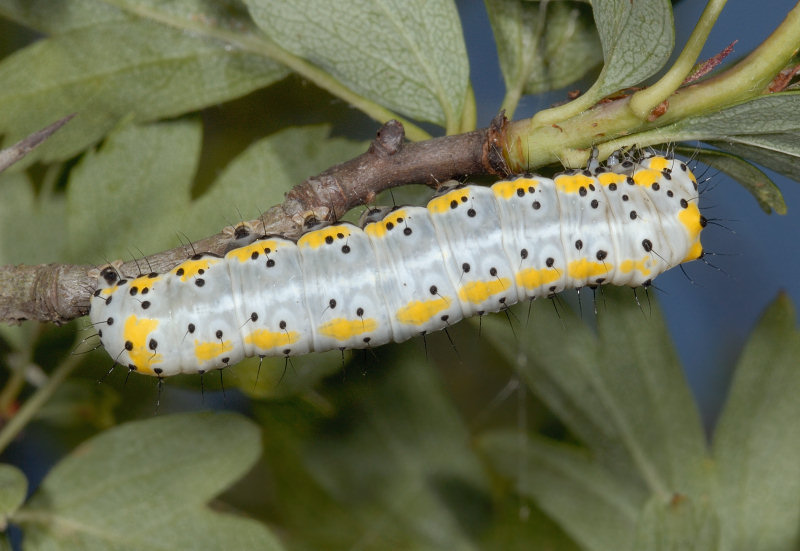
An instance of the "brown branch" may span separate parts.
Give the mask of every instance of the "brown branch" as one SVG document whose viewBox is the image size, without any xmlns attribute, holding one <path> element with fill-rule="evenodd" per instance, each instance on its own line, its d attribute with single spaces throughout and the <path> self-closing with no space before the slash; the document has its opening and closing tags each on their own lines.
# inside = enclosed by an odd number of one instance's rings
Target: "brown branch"
<svg viewBox="0 0 800 551">
<path fill-rule="evenodd" d="M 334 166 L 300 184 L 288 192 L 284 202 L 269 209 L 257 220 L 226 228 L 221 233 L 194 243 L 189 247 L 180 247 L 125 264 L 120 269 L 125 275 L 138 275 L 142 265 L 159 272 L 169 270 L 187 258 L 187 251 L 203 251 L 222 255 L 236 245 L 236 238 L 249 233 L 280 235 L 296 239 L 308 228 L 322 221 L 332 222 L 338 220 L 351 208 L 371 202 L 379 192 L 395 187 L 416 183 L 435 185 L 446 180 L 487 173 L 505 175 L 509 172 L 502 154 L 507 121 L 502 113 L 493 120 L 491 127 L 459 135 L 448 136 L 417 143 L 405 143 L 402 124 L 393 120 L 383 125 L 367 152 L 351 160 Z M 0 266 L 0 321 L 11 323 L 29 319 L 60 324 L 88 313 L 89 299 L 95 288 L 95 279 L 87 274 L 95 266 L 83 265 L 48 264 L 35 266 Z"/>
<path fill-rule="evenodd" d="M 43 142 L 73 118 L 76 115 L 73 113 L 32 134 L 21 140 L 12 146 L 6 149 L 0 150 L 0 173 L 7 168 L 18 161 Z"/>
</svg>

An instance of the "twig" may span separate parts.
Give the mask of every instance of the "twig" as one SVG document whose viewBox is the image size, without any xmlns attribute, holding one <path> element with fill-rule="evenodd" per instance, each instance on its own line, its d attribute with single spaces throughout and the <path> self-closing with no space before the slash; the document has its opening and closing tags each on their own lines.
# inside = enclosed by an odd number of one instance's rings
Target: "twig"
<svg viewBox="0 0 800 551">
<path fill-rule="evenodd" d="M 382 126 L 367 152 L 308 179 L 288 192 L 284 202 L 269 209 L 259 219 L 242 224 L 260 234 L 273 234 L 296 238 L 315 223 L 336 221 L 352 208 L 371 202 L 378 193 L 390 188 L 416 183 L 435 185 L 446 180 L 480 174 L 509 174 L 502 154 L 507 121 L 501 112 L 493 121 L 489 128 L 415 143 L 405 143 L 402 123 L 392 120 Z M 97 282 L 87 274 L 93 265 L 46 264 L 42 265 L 0 266 L 0 322 L 12 323 L 30 319 L 61 324 L 88 313 L 89 299 Z M 235 228 L 228 227 L 218 234 L 191 244 L 190 250 L 224 254 L 233 246 Z M 166 271 L 185 260 L 187 247 L 180 247 L 145 258 L 144 264 L 156 271 Z M 121 266 L 121 273 L 136 275 L 140 272 L 135 262 Z"/>
</svg>

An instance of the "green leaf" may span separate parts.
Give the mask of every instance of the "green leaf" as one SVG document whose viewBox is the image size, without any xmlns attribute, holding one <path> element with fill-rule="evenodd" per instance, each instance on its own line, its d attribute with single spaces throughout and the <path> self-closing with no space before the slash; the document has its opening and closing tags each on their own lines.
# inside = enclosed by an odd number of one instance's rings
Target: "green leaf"
<svg viewBox="0 0 800 551">
<path fill-rule="evenodd" d="M 5 531 L 8 516 L 14 513 L 24 501 L 27 493 L 27 480 L 23 472 L 14 466 L 0 463 L 0 531 Z"/>
<path fill-rule="evenodd" d="M 696 408 L 654 297 L 649 296 L 642 306 L 636 305 L 631 290 L 604 287 L 597 299 L 598 336 L 594 335 L 569 309 L 559 309 L 556 316 L 549 307 L 538 308 L 526 331 L 534 336 L 522 342 L 515 340 L 504 321 L 494 318 L 483 320 L 484 335 L 514 364 L 529 387 L 596 455 L 603 465 L 620 476 L 636 480 L 650 491 L 666 497 L 676 493 L 691 495 L 706 490 L 702 464 L 706 461 L 705 439 Z"/>
<path fill-rule="evenodd" d="M 477 549 L 475 540 L 491 520 L 491 502 L 483 469 L 471 449 L 468 434 L 434 370 L 422 363 L 421 354 L 405 355 L 401 347 L 389 345 L 375 351 L 379 368 L 363 374 L 358 372 L 330 378 L 328 388 L 313 400 L 327 405 L 304 425 L 296 408 L 288 412 L 278 404 L 265 409 L 261 415 L 266 434 L 290 440 L 281 444 L 268 440 L 267 460 L 275 464 L 276 502 L 286 523 L 296 527 L 308 549 L 460 549 Z M 314 522 L 308 523 L 308 509 L 315 510 Z"/>
<path fill-rule="evenodd" d="M 33 184 L 27 174 L 7 171 L 0 175 L 0 264 L 37 264 L 66 260 L 65 203 L 63 196 L 52 191 L 53 178 L 48 178 L 49 184 L 36 194 Z"/>
<path fill-rule="evenodd" d="M 654 0 L 646 2 L 632 2 L 628 0 L 594 0 L 592 4 L 596 24 L 603 50 L 604 66 L 598 78 L 591 88 L 578 98 L 562 106 L 539 112 L 534 118 L 535 125 L 546 125 L 568 118 L 588 109 L 604 97 L 621 89 L 637 85 L 660 70 L 668 60 L 674 45 L 674 30 L 671 3 L 667 0 Z"/>
<path fill-rule="evenodd" d="M 146 121 L 179 115 L 240 96 L 284 77 L 287 71 L 270 60 L 229 47 L 223 42 L 147 21 L 134 19 L 105 23 L 77 29 L 39 41 L 5 58 L 0 65 L 0 101 L 5 114 L 0 121 L 0 131 L 7 133 L 6 140 L 11 143 L 70 113 L 78 113 L 73 120 L 44 144 L 15 166 L 28 165 L 34 160 L 49 161 L 69 158 L 100 139 L 125 116 L 132 116 L 134 121 Z"/>
<path fill-rule="evenodd" d="M 190 188 L 201 146 L 201 126 L 197 120 L 180 120 L 142 126 L 126 125 L 112 133 L 99 150 L 88 152 L 71 173 L 68 191 L 68 228 L 73 257 L 78 261 L 95 263 L 136 255 L 131 251 L 141 251 L 148 254 L 178 245 L 175 232 L 185 229 L 178 225 L 169 233 L 153 230 L 165 220 L 173 220 L 189 207 Z"/>
<path fill-rule="evenodd" d="M 575 1 L 546 2 L 521 0 L 487 0 L 486 5 L 497 46 L 500 66 L 503 73 L 507 90 L 518 90 L 524 94 L 535 94 L 563 87 L 576 81 L 602 62 L 602 49 L 592 15 L 591 7 L 588 3 Z"/>
<path fill-rule="evenodd" d="M 182 230 L 196 237 L 203 237 L 219 231 L 222 226 L 237 222 L 241 218 L 254 219 L 273 205 L 282 203 L 287 192 L 295 185 L 335 164 L 346 160 L 366 151 L 368 144 L 340 138 L 330 138 L 330 125 L 289 128 L 262 139 L 252 144 L 230 163 L 208 191 L 195 202 L 190 213 L 182 222 Z"/>
<path fill-rule="evenodd" d="M 65 33 L 100 24 L 130 20 L 124 13 L 100 0 L 0 0 L 0 15 L 18 23 L 46 34 L 54 34 Z"/>
<path fill-rule="evenodd" d="M 388 0 L 379 3 L 362 0 L 301 0 L 290 2 L 279 0 L 245 0 L 253 19 L 269 38 L 286 51 L 309 61 L 355 92 L 371 100 L 420 120 L 436 123 L 454 131 L 458 130 L 467 90 L 469 68 L 458 14 L 452 0 Z"/>
<path fill-rule="evenodd" d="M 631 2 L 627 0 L 593 0 L 594 15 L 603 49 L 604 67 L 597 81 L 587 95 L 594 92 L 599 98 L 626 87 L 637 85 L 660 70 L 668 60 L 674 45 L 674 26 L 670 1 L 664 0 L 657 0 L 646 2 Z"/>
<path fill-rule="evenodd" d="M 61 429 L 90 427 L 98 429 L 109 428 L 115 424 L 114 410 L 120 401 L 119 393 L 107 385 L 100 385 L 95 380 L 68 379 L 56 390 L 54 394 L 35 415 L 36 421 L 48 423 Z"/>
<path fill-rule="evenodd" d="M 734 141 L 724 141 L 707 140 L 709 144 L 762 165 L 795 180 L 800 182 L 800 144 L 796 134 L 786 133 L 782 134 L 748 135 L 737 135 Z"/>
<path fill-rule="evenodd" d="M 770 214 L 773 210 L 779 214 L 786 214 L 787 208 L 779 189 L 762 171 L 738 156 L 723 152 L 705 149 L 676 148 L 676 152 L 683 152 L 697 160 L 727 174 L 736 180 L 748 190 L 755 198 L 764 212 Z"/>
<path fill-rule="evenodd" d="M 480 438 L 479 445 L 494 469 L 504 477 L 513 481 L 517 492 L 534 500 L 539 507 L 558 523 L 561 528 L 586 550 L 601 551 L 612 549 L 627 549 L 632 541 L 639 510 L 648 496 L 633 479 L 615 475 L 592 460 L 590 454 L 573 446 L 555 443 L 539 437 L 532 437 L 513 431 L 493 431 Z"/>
<path fill-rule="evenodd" d="M 721 542 L 719 521 L 711 503 L 704 499 L 694 500 L 682 495 L 676 495 L 668 501 L 654 496 L 647 504 L 639 521 L 636 532 L 636 542 L 631 548 L 639 551 L 712 551 L 726 549 Z"/>
<path fill-rule="evenodd" d="M 800 460 L 800 425 L 796 422 L 800 417 L 800 372 L 797 361 L 800 356 L 800 333 L 796 327 L 795 314 L 789 298 L 782 295 L 766 311 L 749 340 L 738 363 L 730 392 L 713 439 L 713 456 L 718 466 L 719 488 L 717 508 L 724 514 L 723 536 L 739 549 L 766 550 L 796 549 L 800 538 Z"/>
<path fill-rule="evenodd" d="M 173 415 L 121 425 L 87 441 L 59 463 L 47 476 L 31 500 L 12 519 L 24 529 L 26 549 L 134 550 L 139 549 L 281 549 L 280 544 L 263 524 L 243 517 L 211 511 L 205 504 L 249 470 L 258 458 L 260 450 L 260 433 L 255 425 L 237 414 L 206 414 Z"/>
<path fill-rule="evenodd" d="M 737 141 L 739 136 L 747 136 L 796 134 L 800 129 L 800 91 L 796 92 L 785 92 L 758 97 L 712 113 L 684 119 L 661 129 L 677 135 L 680 140 L 698 139 L 703 140 L 712 139 L 728 141 Z"/>
</svg>

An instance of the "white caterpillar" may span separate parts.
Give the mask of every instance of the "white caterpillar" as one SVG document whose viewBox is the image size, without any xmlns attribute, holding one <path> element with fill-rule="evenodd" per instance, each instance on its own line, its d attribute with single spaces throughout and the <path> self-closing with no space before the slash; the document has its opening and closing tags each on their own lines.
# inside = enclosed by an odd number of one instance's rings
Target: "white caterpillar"
<svg viewBox="0 0 800 551">
<path fill-rule="evenodd" d="M 167 273 L 154 273 L 125 280 L 111 265 L 99 271 L 98 288 L 92 298 L 90 316 L 108 353 L 131 370 L 160 377 L 183 373 L 201 373 L 235 364 L 247 356 L 287 356 L 325 350 L 372 347 L 446 328 L 465 317 L 499 311 L 525 299 L 548 296 L 568 288 L 606 284 L 633 286 L 648 285 L 657 274 L 701 256 L 700 233 L 706 221 L 699 211 L 696 178 L 682 161 L 655 155 L 638 163 L 628 160 L 613 167 L 562 173 L 551 179 L 526 174 L 485 187 L 470 185 L 447 189 L 424 207 L 407 206 L 394 209 L 377 221 L 368 219 L 364 229 L 344 223 L 305 233 L 298 241 L 266 236 L 224 255 L 198 254 Z"/>
</svg>

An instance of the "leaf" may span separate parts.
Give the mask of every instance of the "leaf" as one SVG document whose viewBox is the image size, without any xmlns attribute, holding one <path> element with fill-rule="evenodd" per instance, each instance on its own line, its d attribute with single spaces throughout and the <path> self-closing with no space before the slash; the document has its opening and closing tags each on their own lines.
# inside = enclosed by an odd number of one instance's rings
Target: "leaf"
<svg viewBox="0 0 800 551">
<path fill-rule="evenodd" d="M 164 249 L 167 243 L 177 244 L 175 234 L 153 231 L 164 220 L 173 220 L 189 207 L 190 187 L 201 145 L 201 127 L 197 120 L 180 120 L 141 126 L 127 125 L 113 132 L 99 150 L 88 152 L 71 173 L 68 191 L 68 231 L 73 257 L 79 261 L 96 263 L 117 258 L 130 257 L 136 249 L 147 254 Z M 172 232 L 180 231 L 182 227 L 176 226 Z"/>
<path fill-rule="evenodd" d="M 604 64 L 602 71 L 591 88 L 578 98 L 564 105 L 539 112 L 534 118 L 534 123 L 538 126 L 548 125 L 573 116 L 591 107 L 604 97 L 621 89 L 637 85 L 660 70 L 668 60 L 674 45 L 674 29 L 671 5 L 668 0 L 655 0 L 647 2 L 633 2 L 629 0 L 594 0 L 592 4 L 595 21 L 602 45 Z"/>
<path fill-rule="evenodd" d="M 284 77 L 287 71 L 270 60 L 226 46 L 224 42 L 135 18 L 80 28 L 39 41 L 5 58 L 0 65 L 0 99 L 5 115 L 0 122 L 0 131 L 7 133 L 7 141 L 12 142 L 70 113 L 78 113 L 72 122 L 16 166 L 26 166 L 36 159 L 45 162 L 69 158 L 94 143 L 114 127 L 121 118 L 129 115 L 136 121 L 147 121 L 179 115 L 240 96 Z"/>
<path fill-rule="evenodd" d="M 121 425 L 87 441 L 59 463 L 47 476 L 31 500 L 12 519 L 24 529 L 26 549 L 173 549 L 280 549 L 278 542 L 263 524 L 243 517 L 215 512 L 205 504 L 249 470 L 259 456 L 259 429 L 252 423 L 235 413 L 172 415 Z"/>
<path fill-rule="evenodd" d="M 785 92 L 758 97 L 709 114 L 686 118 L 662 128 L 662 131 L 674 132 L 682 141 L 691 139 L 737 141 L 739 136 L 779 135 L 796 134 L 800 127 L 800 91 L 796 92 Z"/>
<path fill-rule="evenodd" d="M 684 152 L 698 161 L 724 172 L 736 180 L 754 196 L 764 212 L 770 214 L 773 210 L 779 214 L 786 214 L 787 208 L 779 189 L 762 171 L 738 156 L 723 152 L 706 149 L 693 149 L 689 151 L 685 148 L 676 148 L 676 151 Z"/>
<path fill-rule="evenodd" d="M 592 460 L 590 454 L 573 446 L 555 443 L 544 438 L 525 435 L 514 431 L 493 431 L 480 438 L 479 445 L 494 469 L 504 477 L 513 481 L 517 492 L 530 498 L 585 550 L 627 549 L 632 541 L 639 509 L 646 500 L 646 493 L 632 479 L 615 475 Z"/>
<path fill-rule="evenodd" d="M 702 467 L 706 459 L 705 440 L 697 411 L 659 310 L 652 296 L 643 307 L 636 305 L 628 290 L 604 287 L 598 302 L 598 336 L 594 335 L 569 309 L 559 309 L 556 317 L 547 306 L 537 310 L 530 321 L 529 333 L 534 336 L 522 342 L 516 341 L 502 321 L 492 318 L 483 321 L 484 334 L 512 362 L 531 389 L 592 451 L 603 465 L 620 476 L 636 480 L 650 491 L 666 497 L 676 492 L 691 495 L 706 490 Z"/>
<path fill-rule="evenodd" d="M 800 416 L 800 371 L 796 360 L 800 357 L 800 333 L 796 327 L 794 310 L 789 297 L 781 295 L 766 311 L 749 339 L 738 363 L 730 392 L 713 439 L 713 455 L 718 467 L 719 489 L 717 508 L 723 512 L 723 534 L 726 539 L 735 543 L 737 548 L 755 551 L 764 550 L 796 549 L 800 538 L 800 460 L 800 426 L 796 421 Z"/>
<path fill-rule="evenodd" d="M 24 473 L 16 467 L 12 465 L 0 463 L 0 531 L 5 531 L 8 516 L 14 513 L 24 501 L 27 493 L 28 484 Z"/>
<path fill-rule="evenodd" d="M 387 0 L 380 2 L 361 0 L 301 0 L 290 2 L 279 0 L 245 0 L 253 19 L 269 38 L 286 51 L 309 61 L 355 92 L 371 100 L 420 120 L 436 123 L 454 131 L 458 129 L 467 91 L 469 67 L 458 14 L 452 0 Z"/>
<path fill-rule="evenodd" d="M 216 233 L 223 226 L 242 219 L 254 219 L 273 205 L 282 203 L 287 192 L 295 185 L 335 164 L 356 156 L 366 150 L 369 144 L 340 138 L 330 138 L 330 125 L 319 125 L 290 128 L 277 132 L 252 144 L 229 164 L 212 186 L 210 190 L 195 202 L 190 213 L 181 223 L 181 230 L 198 237 Z"/>
<path fill-rule="evenodd" d="M 8 171 L 0 175 L 0 264 L 33 264 L 54 262 L 66 259 L 65 210 L 65 202 L 63 196 L 52 191 L 51 186 L 43 187 L 37 196 L 33 184 L 27 174 Z"/>
<path fill-rule="evenodd" d="M 631 548 L 640 551 L 710 551 L 726 549 L 721 542 L 719 522 L 711 503 L 704 499 L 694 500 L 682 495 L 676 495 L 668 501 L 654 496 L 646 505 L 636 530 L 636 542 Z"/>
<path fill-rule="evenodd" d="M 129 17 L 117 9 L 100 0 L 0 0 L 0 14 L 4 17 L 25 26 L 47 34 L 65 33 L 100 24 L 129 20 Z"/>
<path fill-rule="evenodd" d="M 545 2 L 521 0 L 487 0 L 486 4 L 498 51 L 498 56 L 507 89 L 518 89 L 525 94 L 535 94 L 563 87 L 573 83 L 602 62 L 602 50 L 589 3 L 574 1 Z"/>
<path fill-rule="evenodd" d="M 587 95 L 593 94 L 599 98 L 626 87 L 637 85 L 660 70 L 668 60 L 674 45 L 674 26 L 670 1 L 660 0 L 645 2 L 631 2 L 627 0 L 594 0 L 592 4 L 596 23 L 603 49 L 604 67 L 598 79 Z"/>
<path fill-rule="evenodd" d="M 483 471 L 469 444 L 469 436 L 434 371 L 419 363 L 420 358 L 402 353 L 403 348 L 392 345 L 375 350 L 380 368 L 362 375 L 357 366 L 345 376 L 332 377 L 318 402 L 325 398 L 328 407 L 303 421 L 295 408 L 288 412 L 277 403 L 260 413 L 266 433 L 291 440 L 282 442 L 268 441 L 267 459 L 275 465 L 276 501 L 287 524 L 297 527 L 308 549 L 477 549 L 475 539 L 490 522 L 491 504 Z M 308 523 L 308 509 L 314 510 L 315 522 Z"/>
<path fill-rule="evenodd" d="M 800 182 L 800 147 L 796 134 L 786 133 L 784 134 L 749 135 L 737 135 L 734 141 L 724 141 L 706 140 L 709 144 L 731 153 L 753 161 L 795 180 Z"/>
<path fill-rule="evenodd" d="M 112 427 L 115 423 L 114 409 L 118 406 L 120 399 L 118 392 L 105 385 L 99 385 L 96 381 L 90 380 L 68 379 L 57 389 L 55 393 L 35 415 L 36 421 L 48 423 L 61 429 L 92 427 L 99 430 Z"/>
</svg>

